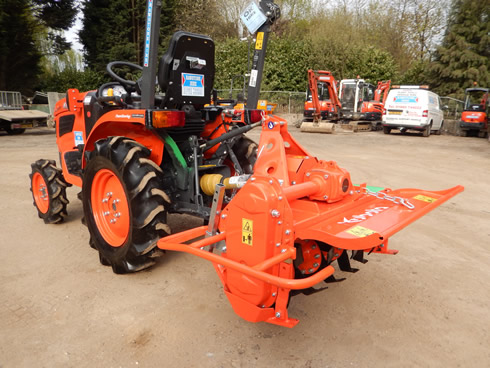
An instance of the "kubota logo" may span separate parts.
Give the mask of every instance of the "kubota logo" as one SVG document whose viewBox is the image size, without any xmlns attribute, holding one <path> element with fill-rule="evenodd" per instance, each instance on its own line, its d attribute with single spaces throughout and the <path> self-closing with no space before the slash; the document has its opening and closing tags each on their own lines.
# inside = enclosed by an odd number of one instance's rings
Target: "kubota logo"
<svg viewBox="0 0 490 368">
<path fill-rule="evenodd" d="M 357 215 L 353 215 L 351 219 L 347 219 L 345 216 L 342 222 L 338 222 L 338 224 L 343 224 L 358 223 L 363 221 L 370 217 L 372 217 L 377 214 L 380 213 L 389 208 L 390 207 L 374 207 L 376 208 L 366 210 L 363 214 Z"/>
</svg>

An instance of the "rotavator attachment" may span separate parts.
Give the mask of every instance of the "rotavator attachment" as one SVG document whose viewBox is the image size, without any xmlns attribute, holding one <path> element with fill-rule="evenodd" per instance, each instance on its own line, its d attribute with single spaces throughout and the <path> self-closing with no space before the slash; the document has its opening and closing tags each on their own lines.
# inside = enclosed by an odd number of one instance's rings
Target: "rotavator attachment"
<svg viewBox="0 0 490 368">
<path fill-rule="evenodd" d="M 293 290 L 308 294 L 316 291 L 312 287 L 322 281 L 328 282 L 335 281 L 333 261 L 337 260 L 340 270 L 350 272 L 358 271 L 350 267 L 350 258 L 365 264 L 364 253 L 396 254 L 397 250 L 388 249 L 389 237 L 462 191 L 462 185 L 440 191 L 430 191 L 415 189 L 403 189 L 393 190 L 352 184 L 350 174 L 332 161 L 319 160 L 307 152 L 288 132 L 286 121 L 269 114 L 262 125 L 262 131 L 254 173 L 226 207 L 222 208 L 223 185 L 217 184 L 209 226 L 203 226 L 163 238 L 158 241 L 158 247 L 162 249 L 182 251 L 196 255 L 212 262 L 223 284 L 225 292 L 236 313 L 246 320 L 253 322 L 263 321 L 292 328 L 299 320 L 288 317 L 287 306 Z"/>
</svg>

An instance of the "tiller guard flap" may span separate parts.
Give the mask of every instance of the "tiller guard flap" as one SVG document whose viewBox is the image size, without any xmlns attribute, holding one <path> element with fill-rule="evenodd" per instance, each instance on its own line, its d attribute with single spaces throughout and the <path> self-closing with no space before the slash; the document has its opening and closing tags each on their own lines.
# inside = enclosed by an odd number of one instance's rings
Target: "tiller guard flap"
<svg viewBox="0 0 490 368">
<path fill-rule="evenodd" d="M 366 190 L 365 186 L 354 187 L 354 193 L 343 200 L 334 204 L 316 203 L 300 200 L 292 204 L 295 220 L 296 236 L 301 239 L 313 239 L 321 241 L 341 249 L 356 250 L 369 250 L 382 244 L 391 236 L 465 189 L 461 185 L 443 191 L 431 191 L 409 188 L 393 190 L 385 189 L 376 193 Z M 397 198 L 396 203 L 390 198 Z M 399 202 L 402 198 L 403 203 Z"/>
<path fill-rule="evenodd" d="M 389 237 L 463 190 L 462 185 L 441 191 L 429 191 L 416 189 L 376 190 L 365 185 L 353 185 L 348 172 L 333 161 L 321 161 L 310 155 L 287 131 L 287 122 L 275 116 L 268 116 L 263 124 L 258 153 L 253 175 L 224 208 L 218 210 L 209 225 L 189 230 L 160 239 L 157 245 L 162 249 L 181 251 L 193 254 L 212 262 L 224 286 L 224 290 L 235 312 L 247 321 L 256 322 L 263 321 L 288 327 L 296 325 L 298 320 L 288 317 L 287 308 L 291 290 L 306 290 L 320 282 L 332 279 L 334 269 L 331 264 L 334 260 L 338 261 L 340 269 L 351 271 L 346 251 L 351 250 L 353 259 L 364 263 L 363 252 L 394 254 L 398 252 L 387 248 Z M 217 249 L 220 254 L 212 253 Z"/>
</svg>

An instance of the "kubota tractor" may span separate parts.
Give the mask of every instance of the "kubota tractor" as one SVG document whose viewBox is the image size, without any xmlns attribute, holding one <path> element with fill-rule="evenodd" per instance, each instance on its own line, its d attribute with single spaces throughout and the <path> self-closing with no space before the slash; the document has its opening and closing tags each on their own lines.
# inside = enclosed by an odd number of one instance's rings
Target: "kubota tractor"
<svg viewBox="0 0 490 368">
<path fill-rule="evenodd" d="M 487 136 L 489 132 L 488 121 L 488 117 L 490 113 L 490 88 L 479 88 L 475 87 L 466 89 L 465 94 L 464 109 L 461 117 L 460 128 L 464 136 L 477 135 L 483 137 Z"/>
<path fill-rule="evenodd" d="M 309 293 L 317 291 L 313 286 L 323 281 L 334 281 L 334 261 L 342 271 L 354 272 L 349 259 L 365 263 L 364 253 L 397 254 L 387 246 L 390 236 L 463 190 L 461 186 L 441 191 L 410 189 L 393 190 L 353 184 L 349 172 L 333 162 L 316 159 L 288 133 L 286 120 L 270 115 L 265 116 L 250 109 L 256 107 L 270 26 L 279 16 L 279 8 L 271 1 L 261 1 L 261 9 L 267 20 L 258 28 L 253 61 L 254 78 L 249 84 L 245 124 L 236 124 L 227 120 L 221 106 L 204 106 L 211 100 L 214 72 L 214 42 L 208 37 L 182 32 L 175 33 L 157 69 L 156 63 L 160 2 L 148 0 L 147 48 L 143 67 L 121 62 L 109 63 L 108 68 L 115 81 L 101 86 L 97 91 L 81 92 L 69 89 L 66 98 L 57 104 L 55 115 L 61 169 L 51 160 L 39 160 L 32 164 L 31 191 L 39 216 L 47 223 L 60 223 L 67 211 L 66 185 L 80 186 L 85 221 L 90 234 L 90 245 L 98 250 L 101 263 L 112 267 L 116 273 L 136 271 L 151 265 L 157 250 L 172 250 L 190 253 L 212 262 L 234 311 L 249 322 L 264 321 L 292 328 L 298 321 L 288 316 L 287 308 L 292 295 L 298 292 Z M 170 235 L 166 215 L 172 212 L 192 214 L 204 218 L 209 224 Z M 123 65 L 143 70 L 142 79 L 136 82 L 123 79 L 113 72 L 113 67 Z M 258 148 L 242 134 L 255 126 L 261 126 L 262 132 Z M 164 92 L 155 96 L 155 77 L 158 73 L 158 87 Z"/>
</svg>

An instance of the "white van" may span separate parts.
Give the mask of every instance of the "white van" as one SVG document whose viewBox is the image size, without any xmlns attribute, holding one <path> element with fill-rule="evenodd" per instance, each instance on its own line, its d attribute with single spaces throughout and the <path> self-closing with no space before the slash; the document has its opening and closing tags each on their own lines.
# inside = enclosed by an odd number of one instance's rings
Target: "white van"
<svg viewBox="0 0 490 368">
<path fill-rule="evenodd" d="M 428 90 L 428 86 L 392 86 L 385 103 L 383 116 L 382 118 L 383 130 L 385 134 L 389 134 L 392 129 L 399 129 L 402 133 L 408 130 L 422 131 L 424 137 L 428 137 L 431 133 L 440 134 L 442 130 L 443 122 L 443 112 L 441 108 L 439 96 Z"/>
</svg>

